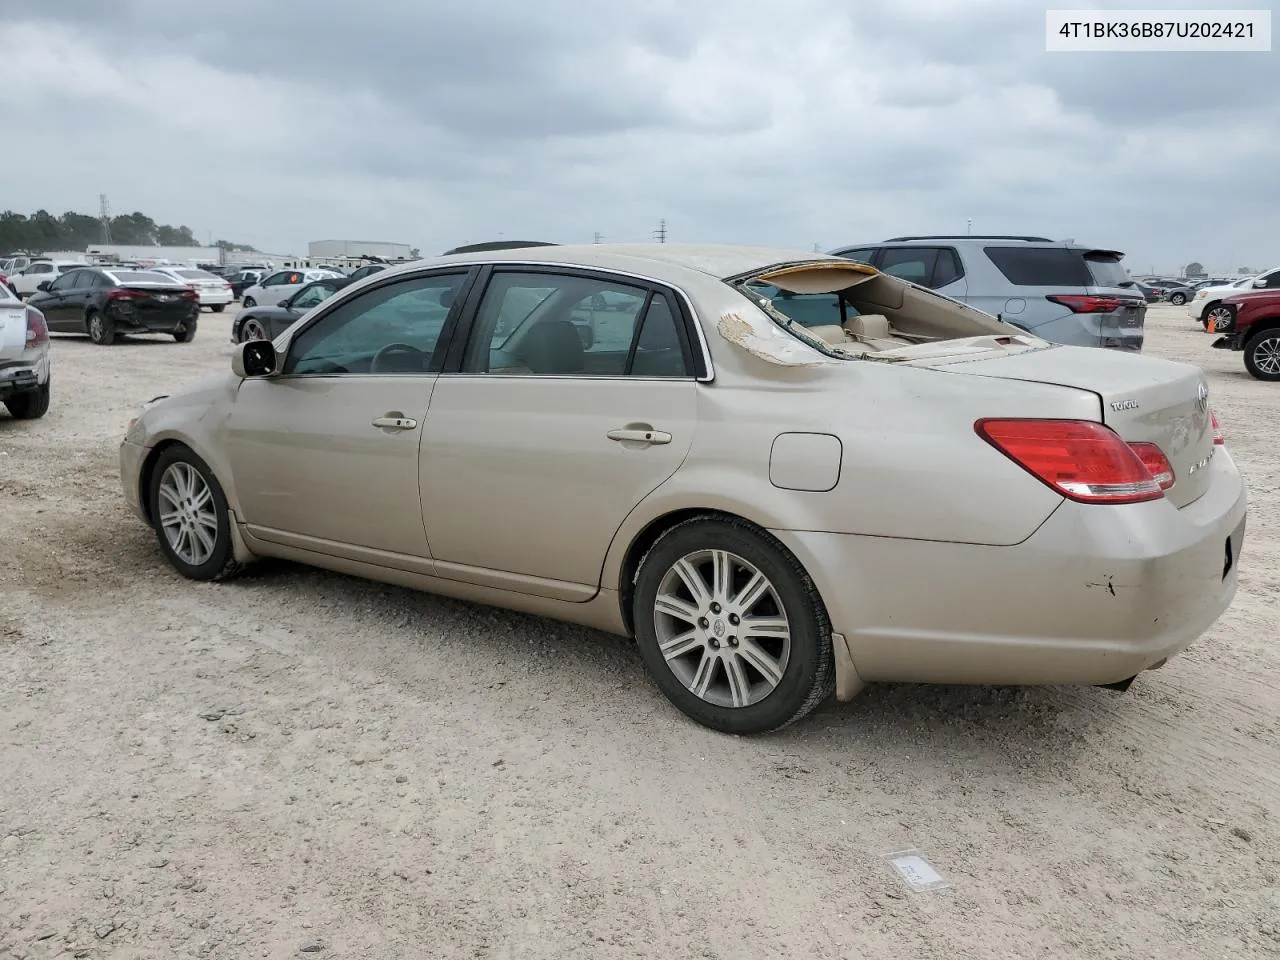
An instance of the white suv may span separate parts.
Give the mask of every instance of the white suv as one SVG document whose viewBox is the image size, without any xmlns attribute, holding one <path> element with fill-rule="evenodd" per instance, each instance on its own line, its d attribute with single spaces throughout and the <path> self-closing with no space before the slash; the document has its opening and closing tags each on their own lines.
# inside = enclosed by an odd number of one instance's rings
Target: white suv
<svg viewBox="0 0 1280 960">
<path fill-rule="evenodd" d="M 38 309 L 26 305 L 6 287 L 0 284 L 0 399 L 15 419 L 34 419 L 44 416 L 50 404 L 50 378 L 49 335 L 44 316 Z"/>
</svg>

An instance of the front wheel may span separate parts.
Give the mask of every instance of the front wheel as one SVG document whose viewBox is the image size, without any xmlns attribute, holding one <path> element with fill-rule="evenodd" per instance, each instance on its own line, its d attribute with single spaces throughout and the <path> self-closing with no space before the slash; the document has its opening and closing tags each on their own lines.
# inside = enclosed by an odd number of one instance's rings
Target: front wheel
<svg viewBox="0 0 1280 960">
<path fill-rule="evenodd" d="M 255 318 L 250 318 L 245 320 L 240 329 L 239 334 L 239 342 L 245 342 L 253 340 L 266 340 L 268 337 L 263 322 Z"/>
<path fill-rule="evenodd" d="M 86 319 L 86 325 L 89 338 L 95 345 L 109 346 L 115 342 L 116 334 L 114 324 L 99 312 L 94 310 Z"/>
<path fill-rule="evenodd" d="M 225 310 L 226 304 L 215 304 L 211 306 L 211 310 L 215 313 L 221 313 Z"/>
<path fill-rule="evenodd" d="M 1206 311 L 1203 317 L 1203 322 L 1207 332 L 1224 332 L 1230 329 L 1233 319 L 1232 309 L 1218 303 Z"/>
<path fill-rule="evenodd" d="M 243 309 L 248 309 L 256 306 L 256 300 L 252 297 L 245 297 L 241 305 Z"/>
<path fill-rule="evenodd" d="M 1280 328 L 1274 328 L 1257 333 L 1247 341 L 1244 348 L 1244 360 L 1247 371 L 1257 379 L 1270 382 L 1280 382 Z"/>
<path fill-rule="evenodd" d="M 830 622 L 814 584 L 796 559 L 774 538 L 742 520 L 703 518 L 683 522 L 664 534 L 647 554 L 637 574 L 632 618 L 639 650 L 654 681 L 669 700 L 689 717 L 717 731 L 736 734 L 756 734 L 777 730 L 803 717 L 834 691 L 834 665 Z"/>
<path fill-rule="evenodd" d="M 50 381 L 36 389 L 11 395 L 4 403 L 13 418 L 21 420 L 37 419 L 43 417 L 48 411 L 50 404 Z"/>
<path fill-rule="evenodd" d="M 1174 305 L 1180 306 L 1185 304 L 1187 299 L 1184 293 L 1176 293 L 1170 296 L 1170 303 Z"/>
<path fill-rule="evenodd" d="M 232 548 L 229 513 L 224 493 L 207 464 L 189 448 L 175 444 L 163 451 L 152 473 L 149 498 L 152 523 L 162 550 L 173 567 L 186 578 L 205 581 L 225 578 L 237 570 Z"/>
</svg>

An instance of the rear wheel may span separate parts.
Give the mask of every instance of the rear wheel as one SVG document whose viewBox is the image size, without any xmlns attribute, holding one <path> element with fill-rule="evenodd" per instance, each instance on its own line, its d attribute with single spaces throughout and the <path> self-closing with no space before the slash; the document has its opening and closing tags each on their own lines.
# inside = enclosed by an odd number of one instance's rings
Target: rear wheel
<svg viewBox="0 0 1280 960">
<path fill-rule="evenodd" d="M 232 550 L 229 513 L 224 493 L 207 464 L 186 446 L 174 445 L 163 451 L 153 471 L 149 493 L 150 515 L 162 550 L 175 569 L 186 578 L 197 580 L 217 580 L 229 576 L 238 569 Z"/>
<path fill-rule="evenodd" d="M 1272 382 L 1280 382 L 1280 328 L 1273 328 L 1257 333 L 1247 341 L 1244 348 L 1244 360 L 1247 371 L 1257 379 Z"/>
<path fill-rule="evenodd" d="M 91 341 L 98 345 L 109 346 L 115 342 L 116 336 L 115 325 L 100 312 L 95 310 L 89 313 L 86 319 L 87 332 Z"/>
<path fill-rule="evenodd" d="M 1207 332 L 1224 332 L 1229 329 L 1233 318 L 1231 309 L 1221 304 L 1216 304 L 1204 312 L 1203 322 Z"/>
<path fill-rule="evenodd" d="M 50 404 L 50 382 L 46 383 L 35 390 L 27 391 L 12 395 L 5 401 L 5 405 L 14 419 L 25 420 L 42 418 L 48 411 Z"/>
<path fill-rule="evenodd" d="M 1184 305 L 1186 302 L 1186 295 L 1182 293 L 1175 293 L 1170 296 L 1170 303 L 1174 305 Z"/>
<path fill-rule="evenodd" d="M 215 313 L 222 313 L 225 309 L 226 304 L 215 304 L 211 306 L 211 310 Z"/>
<path fill-rule="evenodd" d="M 642 561 L 636 580 L 633 616 L 638 647 L 651 675 L 666 697 L 687 716 L 713 729 L 733 734 L 756 734 L 780 729 L 804 716 L 833 692 L 835 682 L 830 622 L 816 588 L 797 560 L 770 535 L 741 520 L 703 518 L 682 522 L 662 536 Z"/>
<path fill-rule="evenodd" d="M 185 323 L 184 326 L 173 332 L 173 337 L 177 342 L 188 343 L 194 340 L 197 330 L 198 324 L 196 319 L 192 318 Z"/>
</svg>

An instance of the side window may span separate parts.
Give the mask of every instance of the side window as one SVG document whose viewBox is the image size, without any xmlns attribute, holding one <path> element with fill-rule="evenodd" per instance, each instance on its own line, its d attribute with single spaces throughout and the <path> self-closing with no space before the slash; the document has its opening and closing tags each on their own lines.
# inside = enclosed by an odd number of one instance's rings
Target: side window
<svg viewBox="0 0 1280 960">
<path fill-rule="evenodd" d="M 52 292 L 66 292 L 74 287 L 81 271 L 64 274 L 51 282 L 49 289 Z"/>
<path fill-rule="evenodd" d="M 85 290 L 94 288 L 98 279 L 98 275 L 88 270 L 82 270 L 70 275 L 75 277 L 74 289 L 79 290 Z"/>
<path fill-rule="evenodd" d="M 879 269 L 884 273 L 907 280 L 926 287 L 933 273 L 938 253 L 937 249 L 922 247 L 901 247 L 884 249 Z"/>
<path fill-rule="evenodd" d="M 261 281 L 262 287 L 268 287 L 284 285 L 287 281 L 289 275 L 286 271 L 272 275 Z"/>
<path fill-rule="evenodd" d="M 290 346 L 283 370 L 284 374 L 387 374 L 420 375 L 427 372 L 443 326 L 466 275 L 460 273 L 407 279 L 359 295 L 344 302 L 299 333 Z"/>
<path fill-rule="evenodd" d="M 869 265 L 873 263 L 873 259 L 877 249 L 871 246 L 866 248 L 856 248 L 839 251 L 836 255 L 846 259 L 857 261 Z"/>
<path fill-rule="evenodd" d="M 326 284 L 317 284 L 304 290 L 298 294 L 292 305 L 296 309 L 309 309 L 319 304 L 333 295 L 335 288 Z"/>
<path fill-rule="evenodd" d="M 54 272 L 51 264 L 47 263 L 37 263 L 28 268 L 25 272 L 32 274 L 46 274 Z"/>
<path fill-rule="evenodd" d="M 937 289 L 954 282 L 963 276 L 963 268 L 955 251 L 949 248 L 942 248 L 937 251 L 937 257 L 930 287 Z"/>
<path fill-rule="evenodd" d="M 684 376 L 684 355 L 674 314 L 663 296 L 657 294 L 647 312 L 648 290 L 591 277 L 557 274 L 496 272 L 482 297 L 463 361 L 462 373 L 527 376 L 624 376 L 631 372 L 643 376 Z"/>
<path fill-rule="evenodd" d="M 1266 288 L 1280 288 L 1280 270 L 1277 270 L 1264 277 Z"/>
</svg>

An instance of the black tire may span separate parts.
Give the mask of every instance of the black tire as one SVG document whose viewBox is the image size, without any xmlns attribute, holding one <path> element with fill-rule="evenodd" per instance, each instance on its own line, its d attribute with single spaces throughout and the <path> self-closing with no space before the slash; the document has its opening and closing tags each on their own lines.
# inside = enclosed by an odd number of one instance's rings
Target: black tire
<svg viewBox="0 0 1280 960">
<path fill-rule="evenodd" d="M 51 382 L 47 380 L 44 385 L 34 390 L 26 391 L 12 395 L 4 402 L 14 420 L 29 420 L 41 418 L 47 413 L 50 405 L 50 392 Z"/>
<path fill-rule="evenodd" d="M 256 301 L 251 297 L 247 297 L 243 299 L 241 306 L 243 310 L 256 306 Z"/>
<path fill-rule="evenodd" d="M 211 310 L 215 313 L 221 313 L 225 310 L 226 304 L 215 304 L 211 306 Z"/>
<path fill-rule="evenodd" d="M 1185 304 L 1187 299 L 1185 294 L 1181 293 L 1175 293 L 1170 296 L 1169 302 L 1174 305 L 1180 306 Z"/>
<path fill-rule="evenodd" d="M 728 734 L 749 735 L 776 731 L 804 717 L 834 692 L 835 672 L 829 617 L 814 584 L 798 561 L 774 537 L 742 520 L 703 516 L 683 522 L 664 533 L 644 557 L 636 576 L 632 613 L 638 647 L 650 675 L 664 695 L 687 716 L 708 727 Z M 683 557 L 708 550 L 723 550 L 749 563 L 767 578 L 787 619 L 790 636 L 790 653 L 777 685 L 758 701 L 739 707 L 712 703 L 690 690 L 669 665 L 660 648 L 655 601 L 664 578 Z M 728 674 L 720 666 L 718 675 L 728 680 Z"/>
<path fill-rule="evenodd" d="M 216 477 L 206 463 L 188 447 L 176 443 L 162 451 L 150 475 L 148 492 L 149 514 L 162 552 L 174 568 L 185 578 L 200 581 L 214 581 L 229 578 L 240 570 L 240 565 L 235 561 L 231 538 L 229 512 L 225 496 Z M 217 522 L 214 547 L 209 558 L 197 566 L 179 556 L 169 542 L 161 522 L 160 489 L 166 473 L 176 463 L 184 463 L 198 472 L 210 491 Z"/>
<path fill-rule="evenodd" d="M 86 315 L 85 326 L 90 339 L 94 344 L 102 346 L 111 346 L 116 340 L 116 330 L 113 322 L 99 311 L 93 310 Z"/>
<path fill-rule="evenodd" d="M 184 343 L 188 343 L 193 341 L 196 335 L 198 327 L 198 321 L 194 318 L 184 323 L 184 326 L 174 331 L 172 335 L 177 342 Z"/>
<path fill-rule="evenodd" d="M 1257 379 L 1269 382 L 1280 382 L 1280 328 L 1269 328 L 1255 334 L 1246 341 L 1243 350 L 1245 367 L 1250 374 Z"/>
</svg>

